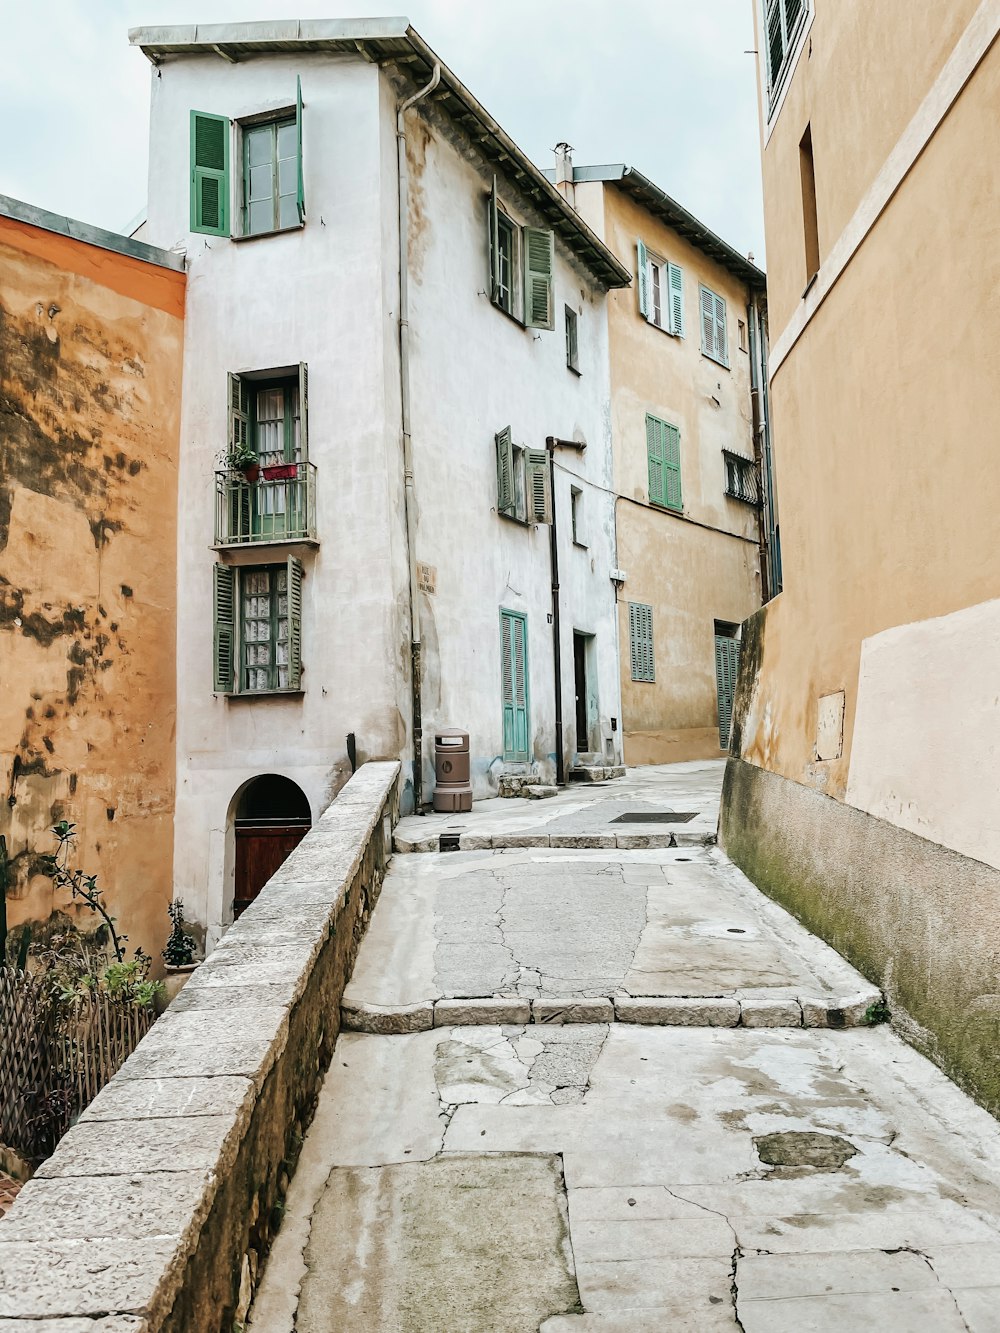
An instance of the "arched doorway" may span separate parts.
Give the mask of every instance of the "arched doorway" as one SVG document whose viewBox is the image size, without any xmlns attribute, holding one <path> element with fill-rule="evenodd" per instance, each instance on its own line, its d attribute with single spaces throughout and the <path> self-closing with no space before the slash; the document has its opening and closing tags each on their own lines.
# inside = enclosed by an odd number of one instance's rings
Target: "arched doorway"
<svg viewBox="0 0 1000 1333">
<path fill-rule="evenodd" d="M 268 774 L 253 779 L 243 790 L 238 801 L 234 822 L 235 838 L 235 872 L 233 919 L 238 918 L 305 835 L 311 825 L 311 814 L 308 800 L 296 783 L 280 775 Z"/>
</svg>

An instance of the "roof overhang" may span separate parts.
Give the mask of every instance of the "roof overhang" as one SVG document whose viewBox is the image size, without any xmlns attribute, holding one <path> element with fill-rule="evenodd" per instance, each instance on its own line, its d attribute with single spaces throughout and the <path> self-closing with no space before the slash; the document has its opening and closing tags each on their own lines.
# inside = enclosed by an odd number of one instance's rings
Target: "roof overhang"
<svg viewBox="0 0 1000 1333">
<path fill-rule="evenodd" d="M 615 184 L 702 252 L 712 258 L 755 291 L 766 291 L 766 274 L 751 261 L 742 255 L 636 169 L 622 163 L 574 168 L 574 183 L 603 182 Z"/>
<path fill-rule="evenodd" d="M 606 288 L 630 286 L 631 272 L 622 264 L 446 65 L 439 59 L 404 17 L 349 20 L 297 20 L 139 28 L 130 30 L 129 39 L 156 65 L 188 55 L 214 55 L 233 64 L 269 54 L 321 52 L 360 56 L 374 63 L 399 65 L 415 83 L 427 83 L 436 64 L 441 66 L 440 84 L 430 98 L 466 134 L 483 157 L 532 202 L 570 252 Z"/>
</svg>

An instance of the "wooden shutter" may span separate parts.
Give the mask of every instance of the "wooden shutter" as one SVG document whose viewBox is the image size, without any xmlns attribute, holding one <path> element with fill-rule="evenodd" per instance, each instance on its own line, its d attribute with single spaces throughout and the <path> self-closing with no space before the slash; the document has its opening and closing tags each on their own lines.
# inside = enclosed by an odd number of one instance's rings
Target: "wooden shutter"
<svg viewBox="0 0 1000 1333">
<path fill-rule="evenodd" d="M 526 618 L 520 613 L 501 611 L 501 674 L 503 721 L 503 749 L 505 761 L 526 761 L 529 756 L 528 723 L 528 680 L 526 630 Z"/>
<path fill-rule="evenodd" d="M 668 507 L 679 510 L 683 509 L 681 480 L 680 437 L 678 427 L 666 423 L 661 423 L 661 431 L 663 466 L 663 501 Z"/>
<path fill-rule="evenodd" d="M 724 750 L 729 749 L 733 707 L 738 669 L 740 646 L 739 640 L 728 636 L 715 635 L 715 649 L 720 748 Z"/>
<path fill-rule="evenodd" d="M 306 363 L 299 363 L 299 460 L 308 461 L 308 368 Z"/>
<path fill-rule="evenodd" d="M 496 434 L 495 439 L 497 457 L 498 511 L 503 514 L 511 514 L 515 511 L 516 499 L 514 468 L 514 455 L 510 426 L 506 426 Z"/>
<path fill-rule="evenodd" d="M 723 297 L 714 294 L 714 332 L 715 354 L 718 360 L 729 366 L 728 349 L 726 303 Z"/>
<path fill-rule="evenodd" d="M 646 248 L 642 240 L 637 238 L 637 265 L 639 310 L 642 315 L 648 319 L 650 302 L 649 285 L 648 256 Z"/>
<path fill-rule="evenodd" d="M 525 483 L 527 495 L 528 521 L 539 524 L 550 524 L 552 520 L 552 504 L 551 481 L 548 455 L 546 451 L 525 449 Z"/>
<path fill-rule="evenodd" d="M 215 692 L 224 693 L 232 692 L 234 687 L 235 627 L 235 569 L 218 563 L 213 566 L 213 617 L 214 621 L 213 652 L 213 688 Z"/>
<path fill-rule="evenodd" d="M 303 225 L 305 218 L 304 186 L 302 134 L 302 102 L 301 79 L 297 76 L 296 107 L 297 166 L 297 206 L 299 223 Z"/>
<path fill-rule="evenodd" d="M 230 124 L 227 118 L 212 114 L 192 111 L 190 115 L 191 147 L 191 180 L 190 231 L 214 235 L 229 236 L 229 158 Z"/>
<path fill-rule="evenodd" d="M 630 654 L 631 658 L 631 678 L 638 682 L 655 682 L 655 667 L 652 622 L 652 608 L 647 604 L 629 603 Z"/>
<path fill-rule="evenodd" d="M 681 268 L 673 263 L 669 263 L 669 296 L 670 310 L 669 331 L 673 334 L 683 337 L 685 333 L 683 291 L 683 277 Z"/>
<path fill-rule="evenodd" d="M 243 384 L 239 375 L 228 373 L 228 449 L 233 451 L 246 446 L 249 441 L 249 389 Z"/>
<path fill-rule="evenodd" d="M 554 232 L 544 229 L 525 227 L 523 232 L 525 259 L 525 322 L 528 327 L 554 330 Z"/>
<path fill-rule="evenodd" d="M 647 413 L 646 420 L 646 429 L 648 472 L 648 497 L 651 503 L 663 503 L 665 494 L 662 439 L 659 420 Z"/>
<path fill-rule="evenodd" d="M 288 688 L 296 690 L 301 688 L 302 657 L 301 650 L 302 618 L 302 586 L 303 568 L 301 562 L 293 557 L 289 557 L 287 563 L 288 633 Z"/>
<path fill-rule="evenodd" d="M 705 287 L 700 287 L 700 300 L 702 339 L 702 352 L 710 356 L 715 356 L 715 315 L 714 294 Z"/>
<path fill-rule="evenodd" d="M 500 294 L 500 272 L 499 215 L 497 195 L 497 179 L 494 175 L 488 206 L 488 226 L 490 267 L 491 301 L 498 303 Z"/>
</svg>

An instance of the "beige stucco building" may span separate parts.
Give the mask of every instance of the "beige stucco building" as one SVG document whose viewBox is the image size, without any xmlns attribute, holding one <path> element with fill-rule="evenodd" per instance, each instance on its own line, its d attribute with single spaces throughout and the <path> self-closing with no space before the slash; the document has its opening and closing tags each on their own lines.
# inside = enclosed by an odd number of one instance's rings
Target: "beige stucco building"
<svg viewBox="0 0 1000 1333">
<path fill-rule="evenodd" d="M 634 278 L 632 287 L 608 295 L 608 327 L 616 501 L 620 662 L 625 760 L 633 765 L 719 757 L 728 742 L 740 623 L 781 583 L 765 394 L 758 392 L 766 367 L 767 341 L 764 273 L 714 234 L 633 167 L 572 167 L 565 146 L 557 150 L 555 180 Z"/>
<path fill-rule="evenodd" d="M 171 896 L 174 780 L 177 466 L 185 280 L 182 258 L 0 196 L 0 766 L 3 776 L 0 828 L 10 856 L 7 913 L 10 926 L 47 921 L 53 911 L 71 908 L 40 869 L 38 855 L 55 850 L 50 827 L 63 818 L 78 826 L 74 862 L 95 875 L 129 943 L 157 956 L 170 925 L 165 910 Z M 81 928 L 93 930 L 94 918 L 82 915 Z"/>
<path fill-rule="evenodd" d="M 935 9 L 933 24 L 917 23 L 906 0 L 766 0 L 766 14 L 757 12 L 771 339 L 771 395 L 783 516 L 784 592 L 744 629 L 744 650 L 721 831 L 728 851 L 747 872 L 884 986 L 894 1011 L 921 1044 L 995 1111 L 1000 1105 L 997 1045 L 1000 1035 L 1000 804 L 996 778 L 1000 749 L 1000 476 L 995 461 L 1000 392 L 995 353 L 1000 330 L 1000 196 L 988 135 L 1000 109 L 1000 3 L 956 0 Z"/>
</svg>

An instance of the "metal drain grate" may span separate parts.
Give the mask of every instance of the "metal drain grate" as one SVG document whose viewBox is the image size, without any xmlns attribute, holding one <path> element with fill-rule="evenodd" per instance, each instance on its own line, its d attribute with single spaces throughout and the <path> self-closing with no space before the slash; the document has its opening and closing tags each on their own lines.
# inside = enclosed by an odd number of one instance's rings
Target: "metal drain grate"
<svg viewBox="0 0 1000 1333">
<path fill-rule="evenodd" d="M 460 850 L 460 833 L 443 833 L 439 835 L 439 852 L 448 852 Z"/>
<path fill-rule="evenodd" d="M 620 815 L 609 822 L 616 823 L 684 823 L 688 822 L 696 817 L 697 812 L 630 812 Z"/>
</svg>

